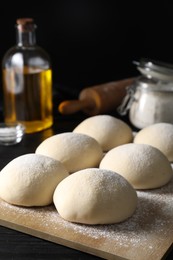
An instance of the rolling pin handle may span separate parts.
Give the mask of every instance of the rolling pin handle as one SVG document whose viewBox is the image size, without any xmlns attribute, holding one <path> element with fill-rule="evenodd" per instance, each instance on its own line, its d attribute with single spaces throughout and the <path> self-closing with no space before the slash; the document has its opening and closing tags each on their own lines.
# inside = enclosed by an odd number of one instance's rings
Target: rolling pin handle
<svg viewBox="0 0 173 260">
<path fill-rule="evenodd" d="M 90 103 L 86 100 L 66 100 L 68 101 L 64 101 L 59 105 L 58 109 L 60 113 L 66 115 L 75 113 L 80 111 L 86 108 L 87 106 L 87 109 L 90 105 Z"/>
</svg>

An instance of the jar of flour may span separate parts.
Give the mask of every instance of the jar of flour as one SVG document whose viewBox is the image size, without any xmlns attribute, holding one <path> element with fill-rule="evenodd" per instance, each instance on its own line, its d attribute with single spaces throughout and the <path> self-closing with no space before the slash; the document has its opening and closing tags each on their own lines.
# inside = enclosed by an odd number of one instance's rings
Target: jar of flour
<svg viewBox="0 0 173 260">
<path fill-rule="evenodd" d="M 140 71 L 141 75 L 136 79 L 134 84 L 127 89 L 127 94 L 118 110 L 121 115 L 125 115 L 129 109 L 129 119 L 134 126 L 141 129 L 147 126 L 155 123 L 162 122 L 173 123 L 173 65 L 151 60 L 143 59 L 139 62 L 133 62 L 137 65 L 137 69 Z"/>
</svg>

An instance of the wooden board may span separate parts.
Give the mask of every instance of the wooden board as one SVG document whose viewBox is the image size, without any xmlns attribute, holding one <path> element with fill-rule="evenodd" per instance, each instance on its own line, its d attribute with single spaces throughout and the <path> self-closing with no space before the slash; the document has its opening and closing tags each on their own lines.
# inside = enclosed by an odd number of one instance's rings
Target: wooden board
<svg viewBox="0 0 173 260">
<path fill-rule="evenodd" d="M 10 205 L 0 199 L 0 225 L 2 225 L 40 238 L 60 244 L 88 253 L 108 259 L 120 259 L 147 260 L 145 259 L 156 260 L 161 259 L 173 243 L 173 179 L 169 184 L 159 189 L 148 191 L 138 191 L 138 204 L 137 209 L 133 216 L 126 221 L 122 223 L 111 225 L 107 225 L 89 226 L 70 223 L 62 219 L 58 214 L 53 205 L 45 207 L 29 208 L 19 207 Z"/>
</svg>

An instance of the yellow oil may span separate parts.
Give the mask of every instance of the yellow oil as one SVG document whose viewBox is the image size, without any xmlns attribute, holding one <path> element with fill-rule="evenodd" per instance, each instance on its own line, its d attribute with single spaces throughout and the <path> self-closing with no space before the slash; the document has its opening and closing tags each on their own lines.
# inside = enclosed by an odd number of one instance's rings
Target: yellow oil
<svg viewBox="0 0 173 260">
<path fill-rule="evenodd" d="M 19 122 L 23 124 L 26 129 L 26 133 L 31 133 L 40 131 L 47 128 L 51 126 L 53 122 L 52 109 L 52 69 L 42 70 L 38 68 L 23 67 L 25 68 L 11 69 L 7 69 L 3 70 L 3 77 L 4 99 L 4 115 L 6 123 Z"/>
</svg>

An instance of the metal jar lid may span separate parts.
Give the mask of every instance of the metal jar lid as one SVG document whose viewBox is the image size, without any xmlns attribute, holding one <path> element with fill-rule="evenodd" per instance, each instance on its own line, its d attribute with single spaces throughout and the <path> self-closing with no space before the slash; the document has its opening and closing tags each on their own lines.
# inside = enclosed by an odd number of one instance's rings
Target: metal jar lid
<svg viewBox="0 0 173 260">
<path fill-rule="evenodd" d="M 154 60 L 149 60 L 144 58 L 139 61 L 135 61 L 133 62 L 136 66 L 137 64 L 137 68 L 141 73 L 149 78 L 153 78 L 164 81 L 173 81 L 173 65 L 171 64 L 158 61 Z"/>
</svg>

